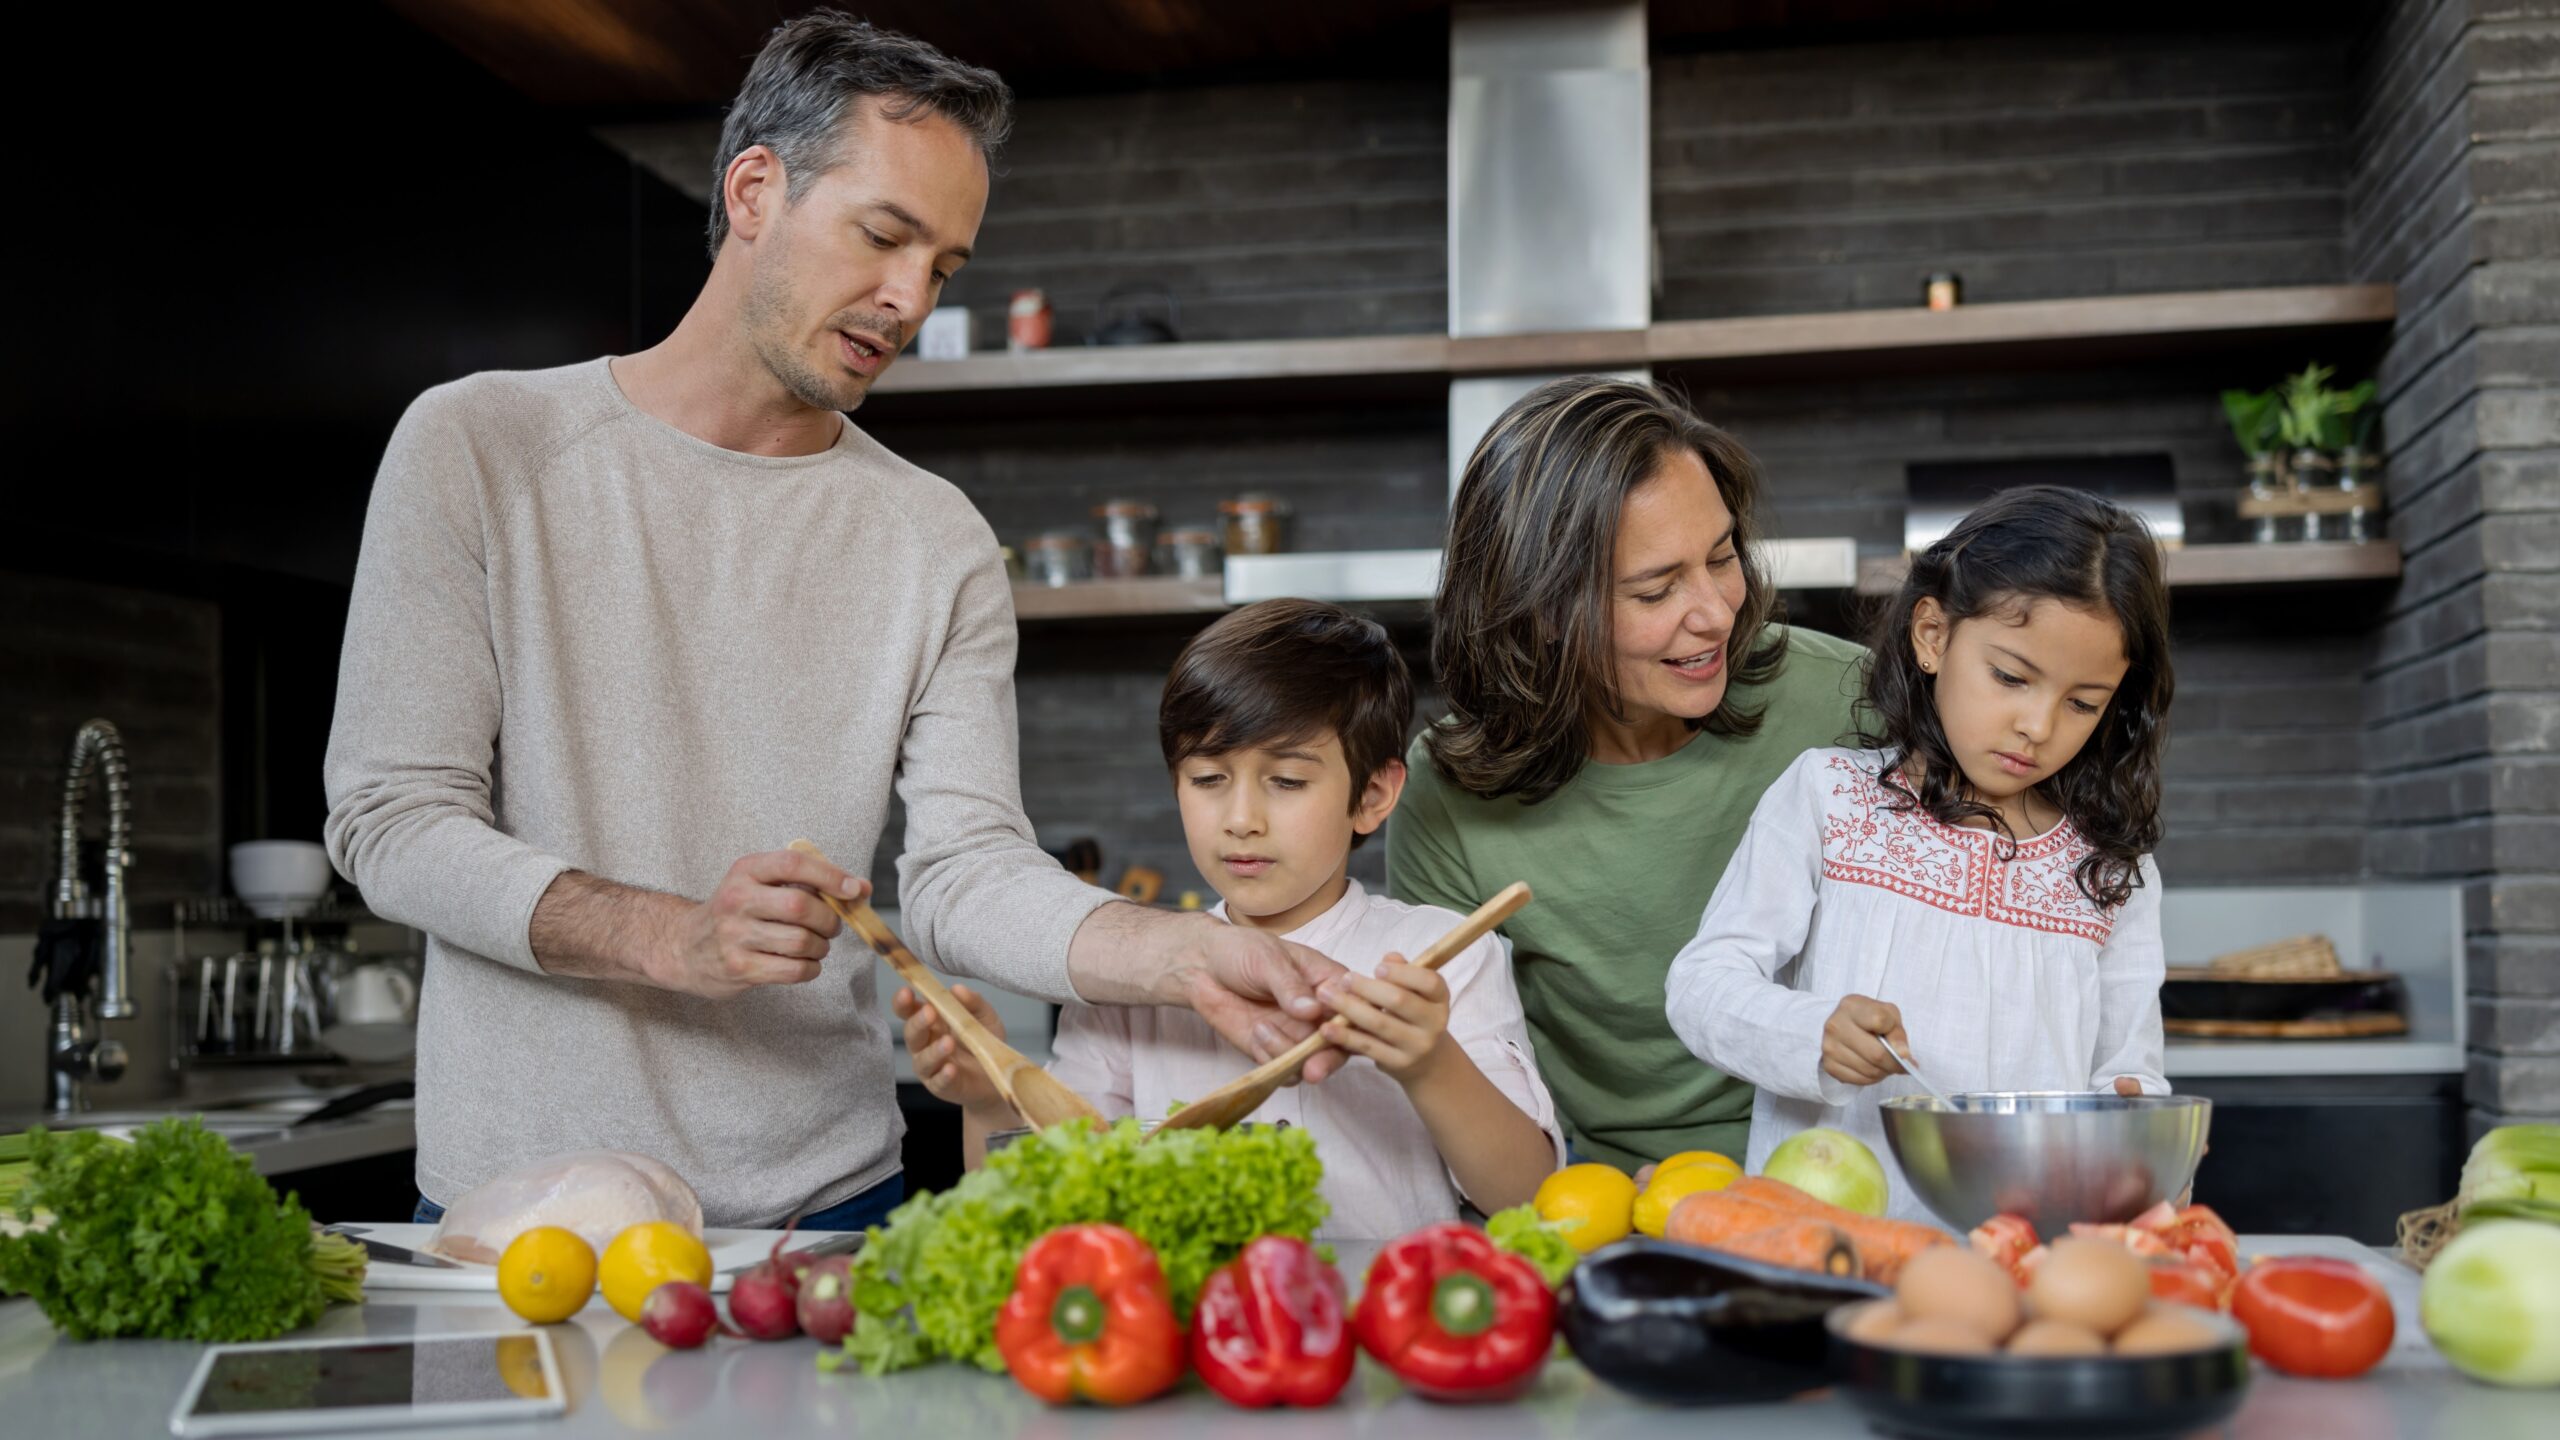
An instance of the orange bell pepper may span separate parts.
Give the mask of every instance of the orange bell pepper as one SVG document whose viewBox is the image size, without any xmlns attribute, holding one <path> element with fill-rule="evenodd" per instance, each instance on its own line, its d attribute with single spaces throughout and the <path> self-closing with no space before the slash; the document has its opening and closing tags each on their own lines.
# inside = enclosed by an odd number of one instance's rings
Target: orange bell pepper
<svg viewBox="0 0 2560 1440">
<path fill-rule="evenodd" d="M 1079 1224 L 1054 1230 L 1027 1249 L 1017 1272 L 1016 1286 L 998 1315 L 994 1338 L 1010 1372 L 1025 1389 L 1053 1405 L 1080 1399 L 1106 1405 L 1133 1404 L 1159 1395 L 1180 1380 L 1186 1361 L 1186 1334 L 1176 1319 L 1159 1262 L 1147 1243 L 1129 1231 L 1109 1224 Z"/>
</svg>

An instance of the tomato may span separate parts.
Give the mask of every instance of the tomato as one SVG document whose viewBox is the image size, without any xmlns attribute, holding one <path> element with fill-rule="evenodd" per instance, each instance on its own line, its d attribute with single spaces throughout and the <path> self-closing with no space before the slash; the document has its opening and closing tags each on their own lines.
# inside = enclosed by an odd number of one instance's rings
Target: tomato
<svg viewBox="0 0 2560 1440">
<path fill-rule="evenodd" d="M 2317 1257 L 2294 1257 L 2263 1260 L 2239 1279 L 2230 1312 L 2249 1332 L 2251 1352 L 2277 1370 L 2294 1375 L 2325 1378 L 2353 1377 L 2373 1367 L 2389 1350 L 2396 1327 L 2391 1303 L 2381 1284 L 2353 1262 Z"/>
<path fill-rule="evenodd" d="M 2206 1266 L 2188 1260 L 2162 1259 L 2152 1261 L 2149 1266 L 2151 1294 L 2157 1299 L 2219 1311 L 2223 1301 L 2224 1279 Z"/>
<path fill-rule="evenodd" d="M 2039 1241 L 2031 1223 L 2019 1216 L 2003 1213 L 1994 1216 L 1970 1232 L 1967 1243 L 1974 1252 L 1996 1262 L 2023 1286 L 2025 1279 L 2021 1265 L 2027 1254 L 2038 1247 Z"/>
</svg>

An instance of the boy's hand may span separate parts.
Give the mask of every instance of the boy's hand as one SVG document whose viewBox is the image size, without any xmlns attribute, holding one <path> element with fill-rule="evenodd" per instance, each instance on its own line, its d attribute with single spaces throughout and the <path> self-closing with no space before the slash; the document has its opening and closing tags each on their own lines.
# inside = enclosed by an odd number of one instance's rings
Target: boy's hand
<svg viewBox="0 0 2560 1440">
<path fill-rule="evenodd" d="M 1010 1128 L 1015 1122 L 1011 1108 L 967 1049 L 962 1047 L 930 1005 L 924 1004 L 911 987 L 901 986 L 892 999 L 893 1012 L 904 1021 L 904 1036 L 917 1076 L 930 1093 L 989 1121 L 992 1129 Z M 990 1034 L 1005 1039 L 1005 1027 L 989 1001 L 966 985 L 954 984 L 950 991 Z"/>
<path fill-rule="evenodd" d="M 1438 972 L 1408 963 L 1400 955 L 1388 954 L 1374 977 L 1347 973 L 1325 983 L 1318 992 L 1338 1013 L 1322 1027 L 1328 1041 L 1349 1053 L 1368 1057 L 1399 1083 L 1409 1085 L 1428 1072 L 1446 1047 L 1450 992 Z"/>
<path fill-rule="evenodd" d="M 1847 1084 L 1870 1087 L 1903 1069 L 1877 1037 L 1887 1037 L 1906 1053 L 1911 1052 L 1897 1006 L 1853 993 L 1843 997 L 1823 1027 L 1821 1068 L 1823 1072 Z"/>
</svg>

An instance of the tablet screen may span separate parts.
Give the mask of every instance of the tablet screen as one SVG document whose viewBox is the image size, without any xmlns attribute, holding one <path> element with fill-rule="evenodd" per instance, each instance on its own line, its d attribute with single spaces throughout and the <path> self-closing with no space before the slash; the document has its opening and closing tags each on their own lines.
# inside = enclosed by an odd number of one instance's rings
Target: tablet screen
<svg viewBox="0 0 2560 1440">
<path fill-rule="evenodd" d="M 189 1414 L 197 1416 L 312 1412 L 364 1407 L 410 1407 L 551 1399 L 535 1337 L 523 1334 L 358 1342 L 331 1346 L 230 1350 L 217 1353 Z"/>
</svg>

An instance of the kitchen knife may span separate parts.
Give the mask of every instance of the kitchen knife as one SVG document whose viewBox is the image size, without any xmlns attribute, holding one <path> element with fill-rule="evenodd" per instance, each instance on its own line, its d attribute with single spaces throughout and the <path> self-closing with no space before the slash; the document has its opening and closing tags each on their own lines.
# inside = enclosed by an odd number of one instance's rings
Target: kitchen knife
<svg viewBox="0 0 2560 1440">
<path fill-rule="evenodd" d="M 423 1268 L 464 1269 L 463 1265 L 447 1259 L 380 1240 L 336 1226 L 321 1227 L 355 1240 L 365 1249 L 370 1260 Z"/>
<path fill-rule="evenodd" d="M 849 1254 L 860 1250 L 864 1244 L 867 1231 L 849 1231 L 837 1233 L 789 1252 L 812 1258 L 818 1258 L 838 1254 Z M 761 1259 L 732 1267 L 720 1273 L 733 1277 L 740 1275 L 766 1261 Z"/>
</svg>

